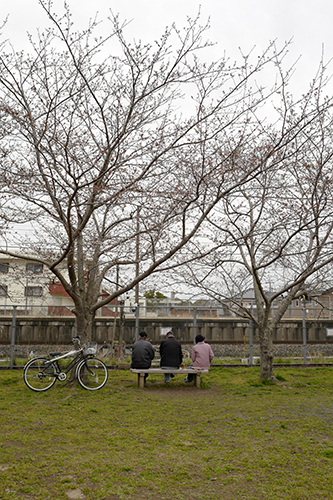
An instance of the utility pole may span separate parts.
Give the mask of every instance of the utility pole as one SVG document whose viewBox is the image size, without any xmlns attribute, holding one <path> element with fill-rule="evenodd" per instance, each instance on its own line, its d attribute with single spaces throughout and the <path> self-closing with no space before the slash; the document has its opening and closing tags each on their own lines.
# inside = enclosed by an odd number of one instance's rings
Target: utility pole
<svg viewBox="0 0 333 500">
<path fill-rule="evenodd" d="M 303 352 L 304 364 L 307 364 L 307 341 L 306 322 L 306 301 L 308 300 L 308 296 L 305 294 L 300 298 L 303 306 L 302 311 L 302 326 L 303 346 Z"/>
<path fill-rule="evenodd" d="M 305 302 L 303 303 L 302 316 L 302 324 L 303 344 L 303 352 L 304 364 L 307 364 L 307 344 L 306 325 L 306 313 Z"/>
<path fill-rule="evenodd" d="M 139 233 L 140 227 L 139 216 L 140 208 L 137 208 L 136 223 L 136 279 L 139 275 L 140 269 L 139 265 L 140 253 L 140 238 Z M 135 302 L 137 306 L 139 303 L 139 284 L 138 282 L 135 286 Z"/>
<path fill-rule="evenodd" d="M 13 369 L 14 365 L 14 355 L 15 343 L 16 325 L 16 321 L 17 305 L 13 306 L 12 328 L 11 338 L 10 355 L 10 369 Z"/>
<path fill-rule="evenodd" d="M 111 348 L 111 352 L 113 355 L 114 344 L 116 329 L 117 322 L 118 306 L 118 296 L 115 300 L 114 320 L 113 329 L 112 328 Z M 119 265 L 117 262 L 116 267 L 116 291 L 118 291 L 119 287 Z"/>
<path fill-rule="evenodd" d="M 137 210 L 136 221 L 136 279 L 139 275 L 140 269 L 139 263 L 140 255 L 140 238 L 139 234 L 140 226 L 139 215 L 140 209 L 138 206 Z M 138 339 L 139 333 L 139 284 L 138 282 L 135 286 L 135 341 L 139 340 Z"/>
<path fill-rule="evenodd" d="M 138 341 L 139 333 L 139 305 L 140 304 L 136 303 L 135 314 L 135 342 Z"/>
<path fill-rule="evenodd" d="M 252 318 L 249 321 L 249 365 L 252 366 L 253 366 L 253 325 L 254 327 Z"/>
<path fill-rule="evenodd" d="M 193 307 L 193 345 L 195 345 L 195 338 L 197 334 L 197 307 Z"/>
</svg>

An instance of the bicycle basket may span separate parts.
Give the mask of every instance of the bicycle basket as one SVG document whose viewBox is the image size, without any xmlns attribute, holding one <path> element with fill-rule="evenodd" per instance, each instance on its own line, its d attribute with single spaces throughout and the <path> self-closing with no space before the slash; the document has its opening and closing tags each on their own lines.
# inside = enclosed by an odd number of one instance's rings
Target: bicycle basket
<svg viewBox="0 0 333 500">
<path fill-rule="evenodd" d="M 88 342 L 83 345 L 83 354 L 86 355 L 92 355 L 96 354 L 97 350 L 97 348 L 98 344 L 95 342 Z"/>
</svg>

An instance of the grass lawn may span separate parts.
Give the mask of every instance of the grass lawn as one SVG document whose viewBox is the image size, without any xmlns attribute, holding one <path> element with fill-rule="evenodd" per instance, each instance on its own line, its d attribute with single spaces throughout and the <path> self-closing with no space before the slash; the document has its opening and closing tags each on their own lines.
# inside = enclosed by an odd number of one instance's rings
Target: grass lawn
<svg viewBox="0 0 333 500">
<path fill-rule="evenodd" d="M 70 499 L 139 500 L 282 499 L 333 499 L 333 370 L 328 367 L 314 368 L 281 368 L 274 371 L 280 381 L 275 385 L 259 383 L 259 368 L 213 368 L 208 375 L 203 376 L 201 389 L 185 385 L 182 377 L 176 376 L 169 385 L 165 385 L 161 375 L 148 378 L 145 390 L 137 389 L 136 376 L 127 371 L 110 371 L 107 385 L 99 391 L 91 392 L 59 382 L 46 393 L 34 393 L 25 386 L 21 371 L 0 371 L 0 420 L 1 424 L 0 463 L 0 498 L 4 500 L 66 500 Z"/>
</svg>

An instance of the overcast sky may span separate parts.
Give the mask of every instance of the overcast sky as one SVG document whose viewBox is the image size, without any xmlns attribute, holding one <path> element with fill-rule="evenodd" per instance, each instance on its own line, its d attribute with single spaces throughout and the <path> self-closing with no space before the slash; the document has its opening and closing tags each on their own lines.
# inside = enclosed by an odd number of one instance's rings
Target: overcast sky
<svg viewBox="0 0 333 500">
<path fill-rule="evenodd" d="M 298 83 L 294 88 L 306 90 L 306 86 L 314 76 L 324 47 L 326 61 L 333 57 L 333 41 L 332 28 L 333 4 L 328 0 L 155 0 L 94 0 L 90 2 L 83 0 L 68 0 L 78 26 L 83 27 L 89 19 L 98 11 L 100 20 L 106 19 L 110 8 L 122 18 L 131 22 L 127 32 L 129 37 L 141 38 L 145 41 L 151 41 L 159 37 L 164 27 L 175 21 L 179 27 L 185 25 L 187 16 L 195 17 L 201 4 L 201 15 L 203 23 L 210 17 L 211 29 L 208 35 L 212 41 L 217 42 L 215 50 L 216 57 L 224 52 L 233 60 L 237 59 L 239 46 L 246 52 L 256 45 L 258 51 L 266 48 L 270 40 L 277 40 L 280 45 L 293 38 L 289 61 L 294 61 L 301 55 L 295 77 Z M 11 0 L 7 2 L 3 0 L 0 5 L 0 19 L 4 19 L 9 14 L 8 24 L 4 30 L 4 35 L 12 40 L 15 46 L 24 48 L 27 30 L 34 35 L 37 27 L 42 28 L 47 24 L 47 19 L 37 0 Z M 54 0 L 54 11 L 62 12 L 63 0 Z"/>
</svg>

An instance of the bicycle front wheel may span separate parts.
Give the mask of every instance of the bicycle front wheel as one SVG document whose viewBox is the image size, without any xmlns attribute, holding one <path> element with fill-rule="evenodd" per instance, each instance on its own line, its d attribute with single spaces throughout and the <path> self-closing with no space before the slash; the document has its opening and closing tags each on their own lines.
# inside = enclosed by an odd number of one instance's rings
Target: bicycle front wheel
<svg viewBox="0 0 333 500">
<path fill-rule="evenodd" d="M 108 377 L 108 372 L 106 367 L 104 363 L 100 360 L 96 358 L 87 358 L 81 362 L 78 366 L 77 371 L 77 377 L 79 382 L 82 387 L 88 390 L 97 390 L 103 387 L 107 381 Z"/>
<path fill-rule="evenodd" d="M 55 384 L 56 380 L 56 368 L 54 364 L 49 362 L 48 358 L 41 357 L 33 359 L 26 364 L 24 368 L 23 374 L 23 378 L 25 383 L 31 390 L 39 392 L 48 390 L 50 388 Z"/>
</svg>

